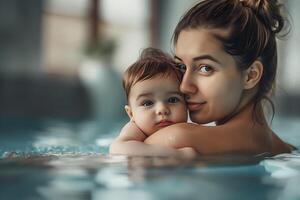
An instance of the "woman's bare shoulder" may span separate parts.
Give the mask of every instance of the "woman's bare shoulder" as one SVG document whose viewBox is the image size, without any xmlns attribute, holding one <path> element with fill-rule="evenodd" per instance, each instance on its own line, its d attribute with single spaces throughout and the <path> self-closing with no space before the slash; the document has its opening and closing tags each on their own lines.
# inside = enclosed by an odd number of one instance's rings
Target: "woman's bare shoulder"
<svg viewBox="0 0 300 200">
<path fill-rule="evenodd" d="M 158 144 L 170 146 L 174 148 L 178 148 L 185 147 L 189 146 L 192 147 L 194 142 L 195 136 L 204 131 L 205 127 L 202 126 L 197 124 L 189 123 L 179 123 L 164 128 L 156 132 L 150 136 L 145 140 L 145 143 L 150 144 Z"/>
<path fill-rule="evenodd" d="M 285 142 L 274 133 L 272 135 L 272 143 L 273 141 L 272 150 L 272 154 L 275 155 L 283 153 L 289 153 L 297 148 L 295 148 L 295 147 Z"/>
<path fill-rule="evenodd" d="M 145 142 L 149 144 L 159 144 L 169 146 L 175 148 L 192 147 L 196 150 L 203 155 L 223 154 L 230 153 L 237 153 L 254 154 L 262 152 L 268 151 L 269 142 L 267 134 L 260 134 L 266 131 L 256 127 L 248 128 L 247 124 L 239 123 L 230 123 L 222 125 L 214 126 L 205 126 L 196 124 L 186 123 L 181 123 L 179 124 L 173 125 L 160 130 L 149 137 Z"/>
</svg>

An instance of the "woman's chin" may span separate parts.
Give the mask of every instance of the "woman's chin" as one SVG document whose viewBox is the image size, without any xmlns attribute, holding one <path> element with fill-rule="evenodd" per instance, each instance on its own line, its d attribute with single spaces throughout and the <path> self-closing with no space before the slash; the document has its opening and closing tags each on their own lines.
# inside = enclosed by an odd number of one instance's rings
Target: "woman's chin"
<svg viewBox="0 0 300 200">
<path fill-rule="evenodd" d="M 206 124 L 216 121 L 208 117 L 200 116 L 194 115 L 196 116 L 190 115 L 190 118 L 192 122 L 199 124 Z"/>
</svg>

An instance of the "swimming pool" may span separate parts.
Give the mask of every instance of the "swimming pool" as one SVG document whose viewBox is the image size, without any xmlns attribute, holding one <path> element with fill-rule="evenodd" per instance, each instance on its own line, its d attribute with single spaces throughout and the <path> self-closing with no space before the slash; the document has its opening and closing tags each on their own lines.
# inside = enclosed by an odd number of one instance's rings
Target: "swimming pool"
<svg viewBox="0 0 300 200">
<path fill-rule="evenodd" d="M 71 121 L 8 119 L 2 119 L 0 126 L 0 188 L 0 199 L 147 199 L 236 199 L 285 199 L 289 200 L 300 199 L 300 152 L 296 151 L 291 154 L 283 154 L 272 158 L 228 156 L 218 157 L 199 157 L 192 161 L 163 157 L 139 157 L 111 156 L 107 155 L 108 145 L 117 134 L 123 122 L 115 123 L 106 123 L 94 121 Z M 300 119 L 280 119 L 273 122 L 274 129 L 281 137 L 299 148 L 300 144 L 300 136 L 298 132 L 300 125 Z"/>
</svg>

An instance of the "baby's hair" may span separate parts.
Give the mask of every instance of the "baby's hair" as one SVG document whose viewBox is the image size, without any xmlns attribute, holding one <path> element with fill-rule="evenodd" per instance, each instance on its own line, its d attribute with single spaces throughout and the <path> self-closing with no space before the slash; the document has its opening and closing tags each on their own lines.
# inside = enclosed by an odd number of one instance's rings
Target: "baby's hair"
<svg viewBox="0 0 300 200">
<path fill-rule="evenodd" d="M 158 76 L 166 77 L 174 74 L 179 83 L 182 79 L 182 75 L 180 71 L 176 69 L 176 64 L 173 60 L 171 56 L 165 53 L 158 49 L 152 48 L 145 48 L 142 52 L 138 60 L 130 66 L 125 72 L 123 76 L 123 86 L 125 93 L 127 101 L 129 96 L 130 91 L 133 85 L 140 81 L 151 79 Z"/>
</svg>

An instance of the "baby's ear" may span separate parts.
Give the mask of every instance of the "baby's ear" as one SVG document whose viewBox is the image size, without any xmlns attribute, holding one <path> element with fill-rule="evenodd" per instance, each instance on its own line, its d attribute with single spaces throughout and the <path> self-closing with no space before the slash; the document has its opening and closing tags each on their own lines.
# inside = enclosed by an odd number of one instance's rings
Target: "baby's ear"
<svg viewBox="0 0 300 200">
<path fill-rule="evenodd" d="M 130 121 L 133 121 L 134 122 L 132 111 L 130 106 L 129 105 L 125 105 L 125 107 L 124 107 L 127 114 L 130 119 Z"/>
<path fill-rule="evenodd" d="M 247 70 L 245 70 L 244 87 L 244 89 L 251 89 L 255 87 L 259 82 L 262 76 L 263 72 L 263 65 L 261 61 L 257 60 L 255 60 Z"/>
</svg>

